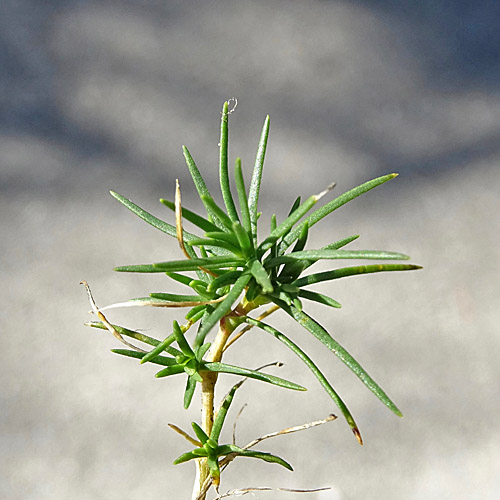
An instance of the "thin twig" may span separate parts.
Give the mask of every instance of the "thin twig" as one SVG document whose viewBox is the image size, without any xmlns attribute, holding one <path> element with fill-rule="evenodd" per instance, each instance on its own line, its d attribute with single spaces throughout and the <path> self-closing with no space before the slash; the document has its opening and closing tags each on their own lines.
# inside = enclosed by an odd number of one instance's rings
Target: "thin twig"
<svg viewBox="0 0 500 500">
<path fill-rule="evenodd" d="M 185 247 L 183 235 L 182 215 L 182 211 L 181 194 L 180 187 L 178 179 L 176 179 L 175 202 L 176 233 L 177 239 L 180 247 L 187 259 L 191 259 L 191 257 L 188 253 Z M 200 266 L 199 268 L 206 273 L 215 277 L 219 276 L 212 271 Z"/>
<path fill-rule="evenodd" d="M 214 299 L 205 301 L 195 301 L 177 302 L 163 301 L 159 299 L 151 299 L 150 301 L 142 300 L 141 301 L 137 300 L 135 301 L 133 300 L 125 302 L 112 304 L 104 307 L 99 310 L 101 311 L 108 310 L 113 308 L 136 307 L 148 306 L 155 307 L 177 308 L 190 307 L 194 307 L 200 305 L 207 305 L 222 302 L 226 297 L 226 295 Z"/>
<path fill-rule="evenodd" d="M 238 102 L 237 98 L 233 97 L 232 97 L 227 101 L 228 103 L 228 108 L 230 104 L 232 104 L 232 108 L 229 109 L 227 113 L 228 115 L 232 114 L 235 110 L 238 104 Z"/>
<path fill-rule="evenodd" d="M 232 496 L 242 496 L 252 492 L 259 491 L 282 491 L 296 493 L 310 493 L 329 490 L 332 488 L 330 487 L 325 487 L 310 489 L 297 489 L 283 488 L 275 487 L 277 488 L 269 487 L 248 487 L 250 488 L 236 489 L 230 490 L 222 495 L 216 497 L 214 500 L 218 500 Z"/>
<path fill-rule="evenodd" d="M 228 393 L 222 398 L 221 403 L 218 408 L 214 415 L 214 419 L 216 417 L 222 406 L 227 396 L 231 390 L 232 390 L 235 386 L 237 390 L 242 384 L 248 380 L 248 377 L 245 377 L 235 384 L 232 387 Z M 275 361 L 277 362 L 268 363 L 261 366 L 255 369 L 255 371 L 259 371 L 265 368 L 273 366 L 277 367 L 281 367 L 285 364 L 279 361 Z"/>
<path fill-rule="evenodd" d="M 99 309 L 96 304 L 94 300 L 89 286 L 87 281 L 83 280 L 79 283 L 84 285 L 86 289 L 89 300 L 92 310 L 106 327 L 113 335 L 114 337 L 125 345 L 137 351 L 145 353 L 146 351 L 126 341 L 122 336 L 109 322 Z"/>
<path fill-rule="evenodd" d="M 240 409 L 238 413 L 235 418 L 235 420 L 233 424 L 232 441 L 232 444 L 235 445 L 236 443 L 236 429 L 238 421 L 242 413 L 246 407 L 247 405 L 247 403 L 245 403 Z"/>
<path fill-rule="evenodd" d="M 227 342 L 223 350 L 223 352 L 231 345 L 237 340 L 245 333 L 251 329 L 255 325 L 248 325 L 239 332 L 229 341 Z M 256 320 L 261 321 L 279 309 L 281 308 L 275 304 L 261 314 Z"/>
<path fill-rule="evenodd" d="M 252 441 L 242 448 L 244 449 L 248 449 L 254 446 L 263 440 L 278 436 L 292 433 L 308 429 L 337 419 L 337 415 L 331 414 L 327 418 L 320 420 L 311 422 L 297 426 L 292 427 L 284 429 L 280 431 L 267 434 Z"/>
<path fill-rule="evenodd" d="M 203 445 L 200 441 L 197 440 L 192 437 L 186 432 L 174 424 L 168 423 L 168 426 L 173 430 L 182 436 L 189 442 L 195 446 L 200 447 L 204 446 Z"/>
<path fill-rule="evenodd" d="M 330 414 L 326 419 L 311 422 L 301 425 L 284 429 L 280 431 L 268 434 L 259 438 L 258 438 L 244 446 L 243 449 L 247 449 L 264 440 L 269 438 L 308 429 L 337 419 L 336 415 Z M 202 500 L 208 491 L 212 483 L 212 477 L 208 476 L 200 489 L 199 495 L 195 500 Z M 221 474 L 229 464 L 231 462 L 236 458 L 237 454 L 230 454 L 220 461 L 219 466 L 220 464 Z"/>
<path fill-rule="evenodd" d="M 191 259 L 190 255 L 187 253 L 184 242 L 183 234 L 182 217 L 181 198 L 181 194 L 180 187 L 178 179 L 176 179 L 175 200 L 175 210 L 176 230 L 176 234 L 179 245 L 183 253 L 187 259 Z"/>
</svg>

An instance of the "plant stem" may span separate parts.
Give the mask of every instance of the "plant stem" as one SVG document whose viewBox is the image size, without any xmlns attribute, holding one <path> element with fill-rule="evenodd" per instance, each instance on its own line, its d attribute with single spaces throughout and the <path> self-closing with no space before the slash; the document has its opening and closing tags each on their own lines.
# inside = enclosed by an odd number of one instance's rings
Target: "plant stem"
<svg viewBox="0 0 500 500">
<path fill-rule="evenodd" d="M 244 305 L 240 303 L 236 308 L 220 320 L 220 326 L 217 334 L 207 354 L 205 359 L 210 362 L 220 362 L 222 358 L 224 349 L 230 336 L 240 323 L 237 318 L 244 316 L 258 305 L 254 303 L 246 303 Z M 202 376 L 202 428 L 209 436 L 213 427 L 214 417 L 214 396 L 218 373 L 205 371 Z M 192 500 L 205 500 L 206 496 L 206 492 L 202 494 L 203 485 L 210 474 L 206 458 L 196 460 L 196 474 L 195 483 L 192 495 Z"/>
</svg>

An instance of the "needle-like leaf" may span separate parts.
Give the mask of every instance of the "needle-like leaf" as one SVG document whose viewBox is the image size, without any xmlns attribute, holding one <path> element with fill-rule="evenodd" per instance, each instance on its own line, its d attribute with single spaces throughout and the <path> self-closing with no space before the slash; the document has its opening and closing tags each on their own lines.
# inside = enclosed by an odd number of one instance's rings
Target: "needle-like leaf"
<svg viewBox="0 0 500 500">
<path fill-rule="evenodd" d="M 299 297 L 303 298 L 335 308 L 342 308 L 341 304 L 335 300 L 327 296 L 320 293 L 306 290 L 300 290 Z"/>
<path fill-rule="evenodd" d="M 134 358 L 138 359 L 142 359 L 145 353 L 140 352 L 132 350 L 122 349 L 112 349 L 111 352 L 125 356 Z M 162 356 L 155 356 L 151 361 L 152 363 L 165 366 L 172 366 L 177 364 L 177 361 L 173 358 Z"/>
<path fill-rule="evenodd" d="M 234 303 L 239 297 L 250 280 L 252 275 L 248 274 L 242 274 L 236 281 L 229 292 L 226 297 L 215 309 L 208 317 L 203 319 L 201 327 L 197 334 L 196 339 L 195 346 L 202 345 L 206 336 L 209 332 L 219 321 L 224 316 L 230 311 Z"/>
<path fill-rule="evenodd" d="M 208 371 L 239 375 L 254 379 L 261 381 L 267 382 L 280 387 L 294 390 L 303 391 L 307 390 L 305 387 L 287 380 L 255 370 L 217 362 L 208 362 L 202 364 L 202 368 L 200 370 L 204 369 Z"/>
<path fill-rule="evenodd" d="M 253 243 L 249 236 L 248 232 L 244 228 L 239 222 L 234 222 L 232 229 L 238 240 L 239 247 L 241 248 L 241 251 L 246 258 L 253 256 L 255 252 L 254 251 Z"/>
<path fill-rule="evenodd" d="M 293 284 L 299 287 L 301 287 L 317 283 L 355 275 L 383 272 L 398 271 L 404 271 L 421 269 L 421 266 L 406 264 L 378 264 L 374 265 L 367 265 L 348 267 L 312 274 L 296 280 Z"/>
<path fill-rule="evenodd" d="M 135 331 L 113 324 L 112 326 L 120 335 L 129 337 L 147 344 L 152 346 L 156 346 L 160 344 L 160 341 L 156 339 Z M 107 328 L 102 322 L 98 321 L 93 321 L 84 324 L 87 326 L 104 330 L 107 330 Z M 138 354 L 143 354 L 142 352 Z"/>
<path fill-rule="evenodd" d="M 110 194 L 132 212 L 149 224 L 167 234 L 176 238 L 176 229 L 173 225 L 159 219 L 129 200 L 123 196 L 111 190 Z M 186 241 L 188 241 L 196 236 L 188 232 L 184 232 L 184 237 Z"/>
<path fill-rule="evenodd" d="M 309 228 L 334 211 L 350 201 L 372 189 L 396 177 L 398 174 L 394 173 L 374 179 L 354 188 L 331 201 L 315 211 L 285 237 L 279 248 L 279 253 L 282 254 L 300 235 L 302 228 L 302 224 L 308 223 Z"/>
<path fill-rule="evenodd" d="M 150 297 L 162 300 L 173 302 L 201 302 L 207 299 L 198 295 L 184 295 L 168 293 L 158 292 L 154 292 L 150 293 Z"/>
<path fill-rule="evenodd" d="M 203 445 L 208 441 L 209 437 L 205 432 L 197 423 L 193 422 L 191 423 L 192 427 L 197 437 L 202 444 Z"/>
<path fill-rule="evenodd" d="M 268 268 L 285 263 L 303 260 L 312 260 L 316 261 L 326 259 L 326 260 L 347 259 L 359 259 L 382 260 L 409 260 L 408 256 L 400 253 L 374 250 L 354 250 L 350 251 L 346 250 L 305 250 L 298 252 L 293 252 L 276 258 L 268 259 L 264 262 L 264 267 Z"/>
<path fill-rule="evenodd" d="M 223 425 L 229 408 L 232 402 L 235 393 L 237 389 L 242 385 L 242 381 L 233 386 L 229 392 L 225 397 L 223 402 L 218 411 L 210 434 L 210 438 L 216 442 L 218 442 Z"/>
<path fill-rule="evenodd" d="M 207 248 L 216 247 L 222 248 L 227 250 L 232 253 L 238 256 L 243 255 L 239 247 L 236 247 L 226 241 L 216 239 L 208 238 L 195 238 L 187 243 L 191 246 L 203 246 Z"/>
<path fill-rule="evenodd" d="M 402 416 L 401 412 L 388 396 L 365 370 L 361 366 L 344 347 L 341 346 L 318 322 L 302 311 L 293 306 L 288 306 L 286 303 L 272 299 L 278 305 L 302 326 L 311 333 L 324 345 L 334 353 L 378 398 L 382 402 L 392 411 L 398 416 Z"/>
<path fill-rule="evenodd" d="M 182 217 L 188 221 L 195 225 L 204 231 L 217 231 L 220 229 L 218 227 L 207 219 L 192 211 L 183 207 L 182 208 Z M 161 203 L 166 206 L 170 209 L 175 212 L 175 203 L 171 201 L 164 199 L 160 199 Z"/>
<path fill-rule="evenodd" d="M 273 292 L 273 286 L 267 271 L 264 268 L 261 263 L 257 260 L 253 260 L 248 266 L 250 272 L 257 282 L 261 287 L 264 294 L 269 294 Z"/>
<path fill-rule="evenodd" d="M 252 458 L 256 458 L 270 463 L 275 463 L 280 465 L 293 472 L 292 466 L 287 462 L 281 458 L 275 455 L 268 453 L 250 450 L 244 450 L 233 445 L 225 445 L 228 446 L 232 453 L 237 453 L 238 456 L 248 457 Z"/>
<path fill-rule="evenodd" d="M 165 377 L 182 373 L 184 373 L 184 367 L 180 365 L 173 365 L 161 370 L 155 374 L 156 379 L 157 378 L 161 378 Z"/>
<path fill-rule="evenodd" d="M 235 178 L 240 209 L 241 218 L 241 222 L 246 231 L 249 233 L 251 232 L 251 222 L 247 195 L 241 164 L 241 160 L 238 156 L 235 163 Z"/>
<path fill-rule="evenodd" d="M 201 267 L 209 269 L 216 269 L 228 267 L 236 267 L 241 266 L 243 262 L 233 256 L 214 256 L 214 257 L 195 259 L 160 262 L 152 265 L 156 272 L 177 271 L 193 271 L 198 269 Z"/>
<path fill-rule="evenodd" d="M 219 161 L 219 175 L 222 195 L 228 214 L 232 221 L 237 221 L 239 220 L 233 198 L 231 192 L 228 169 L 228 102 L 226 101 L 223 106 L 221 120 L 221 128 L 219 148 L 220 148 Z"/>
<path fill-rule="evenodd" d="M 248 203 L 251 223 L 251 231 L 254 239 L 254 243 L 256 242 L 257 232 L 258 208 L 258 204 L 263 168 L 269 133 L 270 118 L 268 114 L 264 123 L 260 138 L 253 172 L 250 184 L 248 199 Z"/>
<path fill-rule="evenodd" d="M 188 377 L 185 391 L 183 404 L 185 409 L 188 409 L 192 401 L 196 387 L 196 382 L 195 378 L 190 376 L 191 377 Z"/>
<path fill-rule="evenodd" d="M 173 333 L 168 336 L 161 342 L 158 343 L 154 349 L 144 355 L 142 359 L 141 364 L 143 364 L 150 361 L 160 354 L 165 350 L 169 348 L 169 347 L 175 340 L 175 336 Z"/>
<path fill-rule="evenodd" d="M 218 206 L 213 198 L 209 195 L 202 195 L 201 199 L 206 207 L 211 210 L 212 214 L 213 212 L 221 222 L 223 224 L 224 228 L 231 232 L 232 228 L 232 224 L 233 222 L 229 216 Z"/>
<path fill-rule="evenodd" d="M 227 271 L 222 274 L 218 277 L 211 281 L 207 287 L 207 292 L 214 292 L 223 287 L 229 285 L 233 284 L 241 275 L 243 271 L 238 270 L 236 271 Z"/>
<path fill-rule="evenodd" d="M 358 440 L 362 444 L 361 436 L 357 425 L 348 408 L 340 397 L 317 366 L 301 348 L 286 336 L 275 328 L 256 319 L 246 317 L 246 323 L 253 325 L 270 334 L 289 348 L 302 360 L 311 371 L 341 411 L 348 424 Z"/>
</svg>

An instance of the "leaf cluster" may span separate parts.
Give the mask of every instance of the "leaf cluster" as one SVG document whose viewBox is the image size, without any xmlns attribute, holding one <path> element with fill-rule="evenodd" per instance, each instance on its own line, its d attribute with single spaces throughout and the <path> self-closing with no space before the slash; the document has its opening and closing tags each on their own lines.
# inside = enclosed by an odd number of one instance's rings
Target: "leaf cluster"
<svg viewBox="0 0 500 500">
<path fill-rule="evenodd" d="M 307 302 L 315 302 L 337 310 L 341 305 L 337 300 L 311 289 L 312 285 L 351 276 L 384 272 L 416 270 L 420 266 L 404 263 L 388 263 L 384 261 L 406 261 L 409 257 L 401 253 L 376 250 L 349 250 L 345 248 L 360 236 L 354 235 L 329 243 L 318 249 L 306 249 L 309 233 L 314 225 L 347 203 L 394 178 L 397 174 L 384 175 L 360 185 L 316 208 L 318 201 L 330 192 L 333 186 L 302 201 L 300 197 L 294 201 L 286 218 L 279 223 L 275 215 L 270 216 L 270 231 L 264 239 L 258 240 L 258 224 L 264 217 L 258 212 L 258 203 L 269 132 L 269 117 L 264 121 L 249 187 L 245 182 L 240 158 L 236 159 L 233 172 L 236 197 L 230 182 L 228 162 L 228 102 L 223 105 L 221 125 L 219 171 L 222 205 L 211 194 L 190 152 L 183 146 L 185 160 L 204 209 L 204 214 L 182 208 L 178 189 L 175 200 L 160 199 L 162 204 L 175 213 L 175 225 L 161 220 L 118 193 L 110 193 L 132 212 L 157 229 L 178 240 L 186 259 L 116 267 L 118 272 L 160 273 L 188 288 L 190 293 L 153 292 L 147 297 L 132 299 L 128 305 L 146 305 L 154 307 L 187 307 L 186 324 L 181 326 L 174 320 L 172 332 L 163 341 L 114 325 L 118 332 L 154 347 L 147 353 L 115 348 L 115 353 L 164 366 L 155 376 L 162 377 L 183 373 L 188 376 L 183 405 L 188 408 L 197 385 L 207 372 L 236 374 L 291 389 L 305 390 L 297 384 L 259 371 L 204 359 L 211 345 L 206 338 L 219 323 L 232 334 L 241 326 L 245 330 L 254 327 L 283 343 L 305 364 L 338 407 L 361 444 L 360 432 L 349 409 L 320 369 L 298 344 L 276 328 L 262 321 L 266 314 L 254 319 L 251 312 L 265 305 L 282 310 L 335 355 L 355 374 L 378 399 L 397 415 L 401 416 L 401 412 L 385 392 L 347 350 L 338 343 L 322 325 L 305 311 Z M 275 462 L 290 468 L 282 459 L 262 453 L 246 451 L 233 445 L 219 445 L 217 440 L 235 390 L 225 399 L 226 413 L 219 413 L 211 433 L 207 434 L 194 422 L 193 427 L 200 444 L 198 448 L 178 458 L 175 463 L 206 456 L 214 479 L 219 475 L 218 457 L 233 453 Z M 317 261 L 335 261 L 343 260 L 378 260 L 376 264 L 362 264 L 306 274 Z M 196 227 L 196 233 L 184 230 L 184 220 Z M 189 341 L 185 335 L 196 324 L 196 333 Z M 90 326 L 105 328 L 99 321 Z"/>
</svg>

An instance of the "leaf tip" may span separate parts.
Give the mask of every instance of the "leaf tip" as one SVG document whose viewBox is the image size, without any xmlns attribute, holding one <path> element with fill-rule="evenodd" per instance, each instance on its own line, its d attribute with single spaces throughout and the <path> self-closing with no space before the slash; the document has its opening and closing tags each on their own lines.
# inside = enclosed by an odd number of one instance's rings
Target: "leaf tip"
<svg viewBox="0 0 500 500">
<path fill-rule="evenodd" d="M 357 440 L 360 445 L 363 445 L 363 440 L 360 432 L 358 428 L 353 426 L 352 431 Z"/>
</svg>

